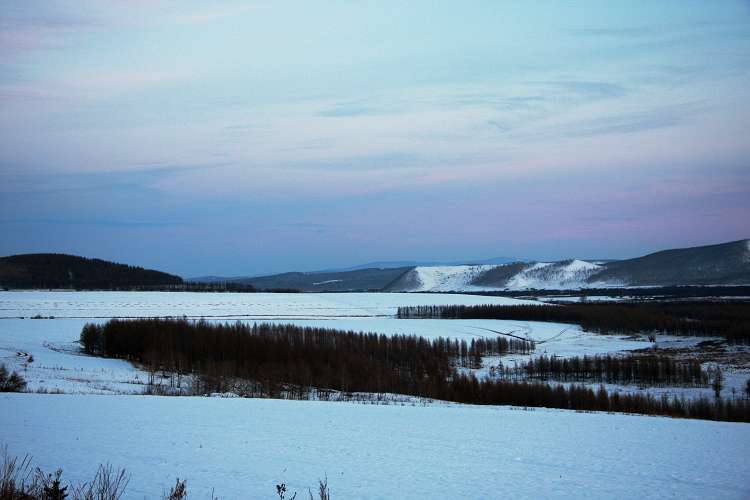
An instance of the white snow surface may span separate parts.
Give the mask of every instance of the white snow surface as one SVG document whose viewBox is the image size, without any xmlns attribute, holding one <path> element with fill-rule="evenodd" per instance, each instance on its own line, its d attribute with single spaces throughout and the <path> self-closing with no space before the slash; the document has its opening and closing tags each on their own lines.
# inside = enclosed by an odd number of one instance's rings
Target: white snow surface
<svg viewBox="0 0 750 500">
<path fill-rule="evenodd" d="M 588 287 L 587 279 L 603 267 L 597 264 L 580 260 L 552 263 L 537 263 L 519 272 L 508 281 L 504 288 L 512 290 L 520 290 L 533 288 L 538 289 L 576 289 Z"/>
<path fill-rule="evenodd" d="M 89 318 L 186 316 L 190 318 L 316 318 L 393 316 L 399 306 L 434 305 L 519 304 L 539 304 L 534 301 L 523 301 L 510 298 L 447 294 L 371 293 L 202 293 L 180 292 L 80 292 L 58 291 L 9 291 L 0 293 L 0 319 L 39 316 L 61 318 Z"/>
<path fill-rule="evenodd" d="M 316 286 L 327 284 L 342 282 L 344 280 L 338 279 L 330 279 L 332 280 L 327 280 L 319 282 L 316 282 L 311 285 Z"/>
<path fill-rule="evenodd" d="M 501 266 L 495 265 L 477 265 L 417 267 L 410 271 L 415 274 L 418 285 L 410 291 L 420 292 L 504 290 L 551 289 L 577 289 L 590 287 L 615 286 L 622 286 L 622 283 L 588 283 L 588 278 L 603 268 L 601 264 L 575 259 L 570 261 L 552 262 L 539 262 L 529 265 L 514 275 L 504 284 L 496 286 L 482 286 L 474 285 L 473 281 L 486 272 Z"/>
<path fill-rule="evenodd" d="M 495 267 L 494 265 L 461 265 L 457 266 L 443 266 L 425 267 L 421 266 L 417 267 L 413 270 L 416 274 L 417 279 L 420 285 L 414 291 L 430 291 L 434 292 L 443 291 L 465 291 L 482 289 L 471 285 L 472 280 L 487 271 Z"/>
<path fill-rule="evenodd" d="M 222 499 L 273 498 L 276 484 L 285 482 L 290 493 L 306 498 L 308 488 L 315 490 L 318 478 L 327 477 L 333 498 L 372 499 L 550 498 L 604 499 L 621 498 L 741 499 L 750 497 L 749 425 L 612 414 L 457 405 L 413 406 L 383 406 L 346 403 L 222 398 L 0 394 L 0 441 L 14 455 L 32 454 L 34 463 L 47 472 L 63 467 L 63 478 L 77 482 L 90 479 L 100 462 L 124 468 L 132 475 L 124 499 L 156 498 L 174 484 L 175 477 L 187 479 L 189 498 L 208 498 L 212 491 Z"/>
</svg>

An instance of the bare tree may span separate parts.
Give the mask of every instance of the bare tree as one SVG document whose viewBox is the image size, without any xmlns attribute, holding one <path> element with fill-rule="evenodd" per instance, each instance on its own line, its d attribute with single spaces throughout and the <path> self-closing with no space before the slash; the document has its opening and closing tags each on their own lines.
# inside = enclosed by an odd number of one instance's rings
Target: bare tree
<svg viewBox="0 0 750 500">
<path fill-rule="evenodd" d="M 724 377 L 720 367 L 717 366 L 714 372 L 714 378 L 712 384 L 712 388 L 717 399 L 721 397 L 721 391 L 724 386 Z"/>
</svg>

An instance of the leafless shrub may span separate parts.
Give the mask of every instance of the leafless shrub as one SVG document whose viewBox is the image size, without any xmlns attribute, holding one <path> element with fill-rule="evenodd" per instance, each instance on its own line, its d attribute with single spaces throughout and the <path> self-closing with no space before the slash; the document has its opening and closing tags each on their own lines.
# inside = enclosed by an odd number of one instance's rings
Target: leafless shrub
<svg viewBox="0 0 750 500">
<path fill-rule="evenodd" d="M 73 490 L 73 500 L 117 500 L 122 497 L 129 481 L 130 477 L 124 469 L 115 470 L 110 464 L 100 465 L 93 480 L 87 483 L 83 483 Z"/>
<path fill-rule="evenodd" d="M 4 364 L 0 364 L 0 392 L 23 392 L 26 388 L 26 382 L 21 375 L 15 372 L 9 373 Z"/>
<path fill-rule="evenodd" d="M 22 459 L 8 454 L 7 447 L 1 447 L 0 452 L 0 500 L 119 500 L 123 496 L 130 479 L 125 470 L 115 468 L 109 464 L 99 466 L 96 474 L 92 480 L 78 485 L 62 484 L 62 469 L 57 469 L 54 474 L 45 474 L 40 468 L 32 468 L 31 458 L 28 454 Z M 177 478 L 173 487 L 161 496 L 162 500 L 186 500 L 188 495 L 186 481 Z M 318 481 L 317 500 L 332 500 L 327 478 Z M 287 486 L 282 483 L 276 486 L 276 494 L 280 500 L 295 500 L 297 496 L 296 491 L 291 497 L 287 497 Z M 212 489 L 210 500 L 218 500 Z M 312 492 L 308 491 L 311 500 L 316 500 Z"/>
<path fill-rule="evenodd" d="M 168 494 L 162 496 L 163 500 L 184 500 L 187 496 L 187 489 L 185 480 L 181 481 L 178 477 L 174 486 L 170 490 Z"/>
<path fill-rule="evenodd" d="M 327 480 L 327 475 L 323 480 L 319 480 L 318 496 L 318 500 L 331 500 L 330 491 Z M 314 500 L 311 492 L 310 494 L 310 500 Z"/>
<path fill-rule="evenodd" d="M 31 457 L 27 455 L 19 461 L 17 457 L 8 455 L 7 447 L 2 447 L 2 465 L 0 468 L 0 499 L 5 500 L 22 500 L 32 498 L 30 492 L 38 490 L 39 486 L 36 482 L 36 478 L 31 467 Z"/>
</svg>

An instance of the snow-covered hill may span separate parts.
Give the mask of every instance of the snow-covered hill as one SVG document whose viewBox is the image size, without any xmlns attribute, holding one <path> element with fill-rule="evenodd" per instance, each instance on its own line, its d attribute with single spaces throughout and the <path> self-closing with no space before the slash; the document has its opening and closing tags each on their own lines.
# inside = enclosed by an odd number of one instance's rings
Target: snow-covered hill
<svg viewBox="0 0 750 500">
<path fill-rule="evenodd" d="M 568 261 L 549 263 L 535 263 L 517 274 L 507 281 L 504 288 L 513 290 L 534 288 L 539 289 L 577 289 L 589 286 L 588 279 L 603 267 L 598 264 L 577 259 Z"/>
<path fill-rule="evenodd" d="M 604 268 L 601 264 L 576 259 L 558 262 L 519 263 L 500 265 L 473 265 L 430 267 L 416 267 L 407 273 L 391 288 L 395 291 L 467 291 L 500 290 L 549 289 L 576 289 L 594 286 L 621 285 L 623 283 L 590 283 L 589 279 Z"/>
<path fill-rule="evenodd" d="M 466 290 L 471 287 L 472 281 L 487 271 L 498 266 L 490 265 L 478 265 L 474 266 L 464 265 L 458 266 L 417 267 L 413 270 L 418 286 L 414 291 L 449 291 Z"/>
</svg>

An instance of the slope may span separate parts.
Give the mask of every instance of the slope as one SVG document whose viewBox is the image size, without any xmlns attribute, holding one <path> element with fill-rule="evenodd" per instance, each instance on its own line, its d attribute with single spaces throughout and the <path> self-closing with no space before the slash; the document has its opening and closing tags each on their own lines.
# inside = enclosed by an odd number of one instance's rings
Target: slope
<svg viewBox="0 0 750 500">
<path fill-rule="evenodd" d="M 603 266 L 602 270 L 591 275 L 588 279 L 589 283 L 613 282 L 636 286 L 700 285 L 729 284 L 750 284 L 750 240 L 740 240 L 722 244 L 661 251 L 637 258 L 610 262 Z"/>
<path fill-rule="evenodd" d="M 141 287 L 175 285 L 182 283 L 182 278 L 158 271 L 96 259 L 91 259 L 67 254 L 22 254 L 0 258 L 0 286 L 21 289 L 39 288 L 112 289 L 128 289 L 134 287 Z"/>
</svg>

